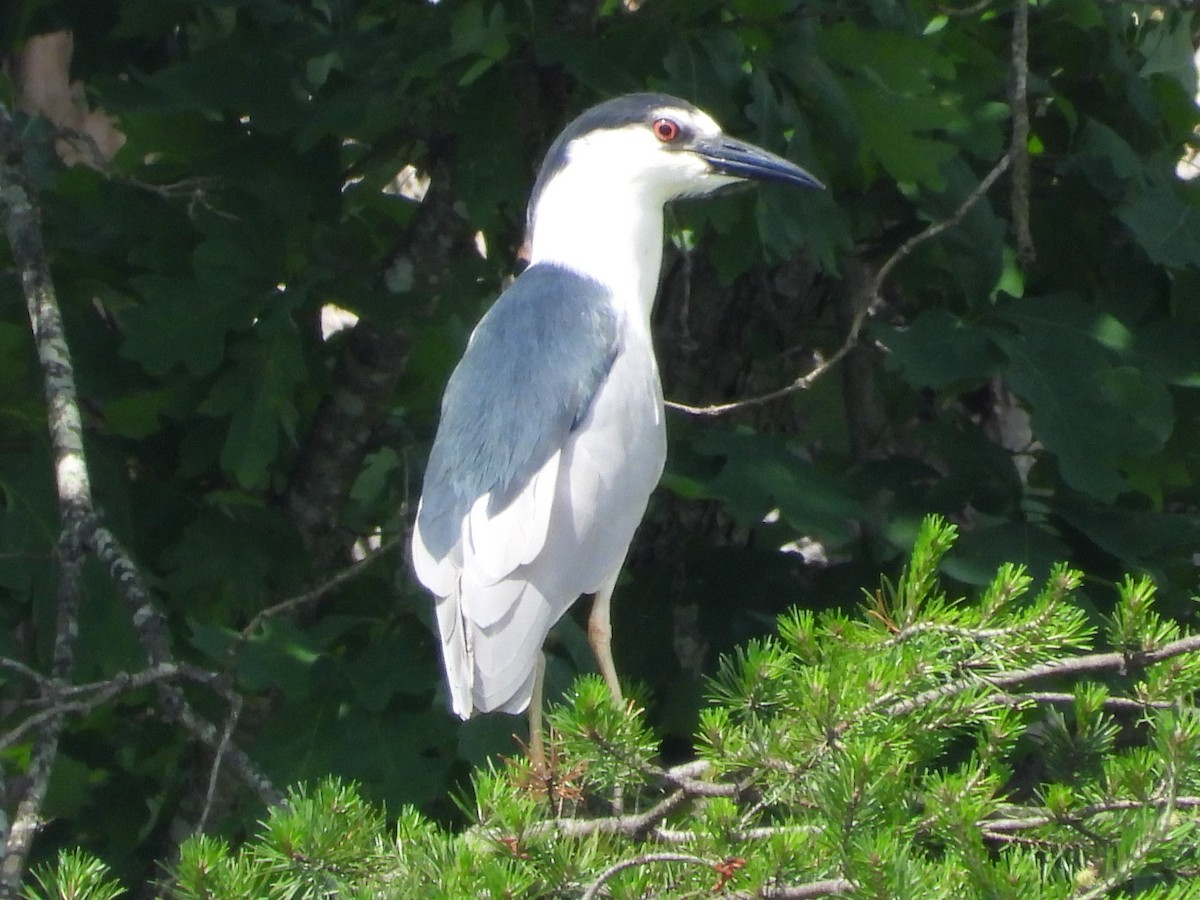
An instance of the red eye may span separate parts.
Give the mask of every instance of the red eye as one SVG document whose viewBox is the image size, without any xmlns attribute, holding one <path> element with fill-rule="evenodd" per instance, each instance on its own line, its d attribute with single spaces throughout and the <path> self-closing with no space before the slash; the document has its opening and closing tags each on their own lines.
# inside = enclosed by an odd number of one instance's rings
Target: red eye
<svg viewBox="0 0 1200 900">
<path fill-rule="evenodd" d="M 655 135 L 659 140 L 665 143 L 669 143 L 673 142 L 679 138 L 681 133 L 680 126 L 674 121 L 668 118 L 661 118 L 653 122 L 652 129 Z"/>
</svg>

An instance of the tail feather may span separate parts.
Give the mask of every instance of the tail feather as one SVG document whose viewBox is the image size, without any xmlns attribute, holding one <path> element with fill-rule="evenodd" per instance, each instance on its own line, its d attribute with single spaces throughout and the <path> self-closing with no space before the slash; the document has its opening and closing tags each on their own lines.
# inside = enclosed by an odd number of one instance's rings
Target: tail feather
<svg viewBox="0 0 1200 900">
<path fill-rule="evenodd" d="M 529 582 L 503 582 L 497 585 L 482 587 L 465 584 L 460 577 L 449 596 L 439 598 L 435 605 L 453 711 L 464 720 L 475 714 L 496 711 L 519 713 L 528 708 L 533 692 L 541 647 L 557 616 L 541 593 Z M 491 606 L 488 597 L 479 595 L 499 589 L 510 595 L 514 588 L 518 589 L 506 615 L 482 628 L 468 613 L 475 603 Z"/>
</svg>

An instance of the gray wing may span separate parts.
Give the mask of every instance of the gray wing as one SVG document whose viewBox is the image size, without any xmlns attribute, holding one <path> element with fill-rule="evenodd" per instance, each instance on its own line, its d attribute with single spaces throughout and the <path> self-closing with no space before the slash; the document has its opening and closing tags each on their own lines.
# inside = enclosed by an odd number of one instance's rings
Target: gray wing
<svg viewBox="0 0 1200 900">
<path fill-rule="evenodd" d="M 428 553 L 436 560 L 444 558 L 460 539 L 463 523 L 474 503 L 487 495 L 489 516 L 504 510 L 565 443 L 570 432 L 583 420 L 618 351 L 618 323 L 605 286 L 557 266 L 536 265 L 523 272 L 480 321 L 461 360 L 450 379 L 443 398 L 441 419 L 425 474 L 418 525 Z"/>
</svg>

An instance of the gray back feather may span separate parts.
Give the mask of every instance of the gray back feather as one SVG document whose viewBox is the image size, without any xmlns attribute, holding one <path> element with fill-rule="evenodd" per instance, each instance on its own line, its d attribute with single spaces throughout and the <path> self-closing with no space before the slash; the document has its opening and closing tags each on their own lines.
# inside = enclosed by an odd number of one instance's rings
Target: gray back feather
<svg viewBox="0 0 1200 900">
<path fill-rule="evenodd" d="M 419 526 L 428 550 L 436 560 L 445 556 L 459 540 L 462 522 L 476 499 L 491 491 L 489 514 L 502 510 L 513 500 L 586 417 L 594 397 L 619 351 L 618 323 L 608 289 L 600 283 L 556 266 L 541 264 L 526 269 L 483 317 L 449 381 L 443 398 L 442 415 L 425 474 Z"/>
</svg>

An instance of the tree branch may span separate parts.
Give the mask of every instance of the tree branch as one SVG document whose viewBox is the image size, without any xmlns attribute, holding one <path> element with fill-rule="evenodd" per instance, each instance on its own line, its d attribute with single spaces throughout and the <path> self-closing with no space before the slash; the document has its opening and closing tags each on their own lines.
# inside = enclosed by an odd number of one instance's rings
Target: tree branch
<svg viewBox="0 0 1200 900">
<path fill-rule="evenodd" d="M 631 868 L 658 863 L 681 863 L 711 867 L 715 865 L 710 861 L 694 855 L 677 853 L 655 853 L 642 855 L 616 863 L 603 871 L 581 896 L 581 900 L 595 900 L 600 896 L 600 892 L 605 884 L 619 873 Z"/>
<path fill-rule="evenodd" d="M 243 646 L 268 619 L 295 611 L 317 601 L 328 593 L 355 577 L 375 562 L 401 545 L 404 539 L 404 535 L 398 535 L 386 541 L 369 554 L 334 575 L 324 583 L 306 592 L 284 600 L 258 612 L 242 630 L 231 644 L 228 653 L 230 659 L 234 658 Z"/>
<path fill-rule="evenodd" d="M 1029 0 L 1014 0 L 1011 50 L 1012 80 L 1011 102 L 1013 123 L 1009 156 L 1012 160 L 1011 213 L 1018 257 L 1023 267 L 1031 266 L 1036 259 L 1036 250 L 1030 230 L 1031 163 L 1028 144 L 1030 130 L 1028 106 L 1028 63 L 1029 41 L 1028 32 Z"/>
<path fill-rule="evenodd" d="M 61 524 L 55 636 L 50 678 L 40 683 L 47 711 L 34 717 L 37 734 L 28 769 L 28 784 L 8 833 L 0 873 L 0 895 L 15 897 L 37 828 L 66 713 L 72 704 L 62 704 L 59 693 L 71 676 L 78 626 L 78 608 L 82 594 L 81 573 L 85 558 L 92 553 L 106 565 L 120 595 L 130 609 L 132 621 L 153 669 L 165 673 L 174 664 L 165 625 L 135 564 L 113 535 L 99 523 L 93 502 L 72 360 L 43 244 L 41 219 L 35 190 L 27 170 L 19 131 L 7 108 L 0 103 L 0 214 L 20 277 L 43 380 Z M 165 713 L 215 750 L 223 748 L 222 735 L 190 707 L 180 687 L 162 677 L 151 678 Z M 281 797 L 241 751 L 229 745 L 226 754 L 232 767 L 269 804 Z"/>
<path fill-rule="evenodd" d="M 1174 798 L 1149 798 L 1145 800 L 1116 800 L 1090 804 L 1072 812 L 1071 819 L 1082 820 L 1106 813 L 1154 808 L 1163 809 L 1171 802 L 1177 809 L 1200 810 L 1200 796 L 1181 796 Z M 1030 808 L 1028 816 L 1006 816 L 1002 818 L 981 820 L 979 824 L 986 836 L 1014 833 L 1063 822 L 1062 818 L 1046 814 L 1043 808 Z"/>
<path fill-rule="evenodd" d="M 893 269 L 921 244 L 958 225 L 1009 167 L 1011 160 L 1011 152 L 1003 156 L 949 218 L 931 225 L 906 240 L 889 257 L 877 272 L 871 283 L 869 295 L 870 301 L 859 308 L 852 320 L 843 342 L 829 358 L 819 358 L 815 366 L 786 386 L 762 395 L 733 402 L 703 406 L 693 406 L 666 400 L 666 407 L 697 416 L 718 416 L 770 402 L 807 389 L 847 355 L 856 346 L 863 327 L 872 312 L 880 304 L 883 285 Z"/>
<path fill-rule="evenodd" d="M 59 574 L 52 673 L 57 682 L 70 678 L 78 632 L 78 611 L 82 593 L 81 576 L 85 553 L 81 531 L 84 518 L 91 505 L 91 489 L 83 452 L 83 431 L 76 395 L 74 374 L 42 240 L 41 219 L 32 185 L 24 166 L 19 133 L 6 107 L 0 104 L 0 214 L 20 277 L 43 377 L 62 531 L 58 543 Z M 47 717 L 41 724 L 29 764 L 28 783 L 7 836 L 4 859 L 0 866 L 0 895 L 16 894 L 38 824 L 63 724 L 61 713 Z"/>
<path fill-rule="evenodd" d="M 141 573 L 130 557 L 111 532 L 95 523 L 94 512 L 91 518 L 90 545 L 99 560 L 107 565 L 118 592 L 129 610 L 134 627 L 152 665 L 167 665 L 175 662 L 164 618 L 155 605 Z M 160 705 L 167 719 L 181 725 L 215 753 L 223 754 L 230 766 L 266 806 L 275 805 L 282 801 L 283 796 L 245 753 L 225 740 L 214 724 L 196 712 L 177 684 L 161 681 L 155 684 Z"/>
<path fill-rule="evenodd" d="M 1046 678 L 1101 673 L 1125 674 L 1132 668 L 1140 669 L 1187 653 L 1200 651 L 1200 634 L 1185 637 L 1151 650 L 1128 654 L 1117 652 L 1087 654 L 1049 662 L 1023 669 L 952 681 L 939 687 L 928 690 L 887 707 L 887 715 L 905 715 L 936 702 L 983 686 L 1008 687 Z"/>
<path fill-rule="evenodd" d="M 809 900 L 815 898 L 840 895 L 850 893 L 856 889 L 856 885 L 850 880 L 842 878 L 832 878 L 790 886 L 770 886 L 755 894 L 740 892 L 729 895 L 732 900 L 788 900 Z"/>
<path fill-rule="evenodd" d="M 0 752 L 21 741 L 28 733 L 54 718 L 72 714 L 86 714 L 110 702 L 122 694 L 164 681 L 185 679 L 212 686 L 220 680 L 219 674 L 173 662 L 154 666 L 133 674 L 121 673 L 108 680 L 79 685 L 72 685 L 58 678 L 46 678 L 31 670 L 22 674 L 32 675 L 38 686 L 41 696 L 32 702 L 44 708 L 33 714 L 0 736 Z M 16 661 L 5 659 L 0 661 L 6 668 L 12 668 Z"/>
</svg>

